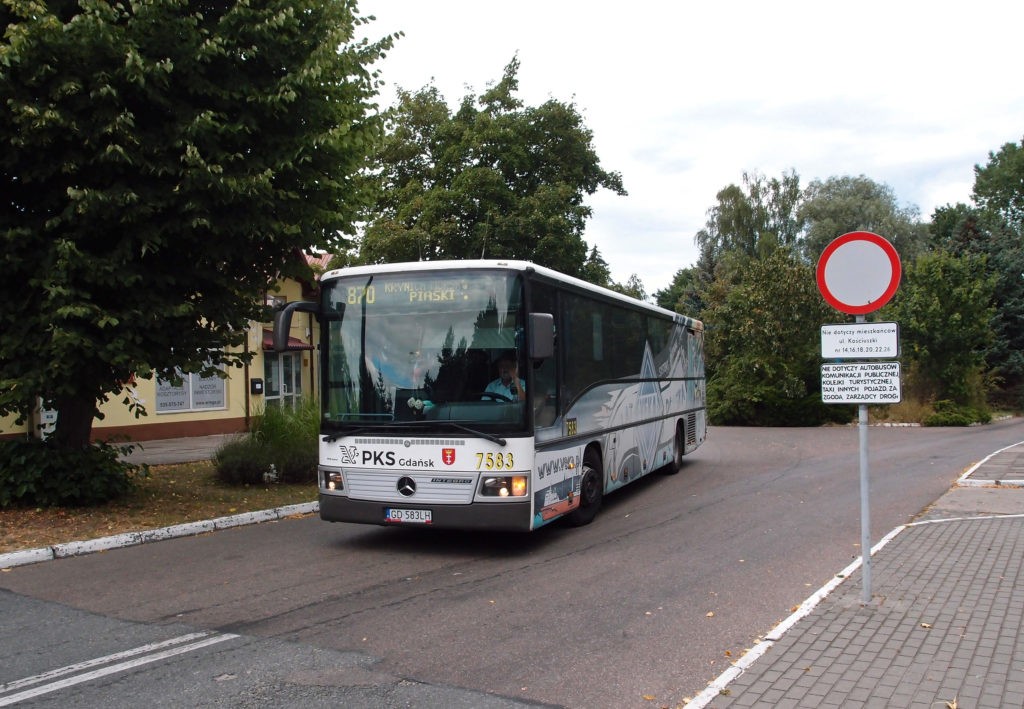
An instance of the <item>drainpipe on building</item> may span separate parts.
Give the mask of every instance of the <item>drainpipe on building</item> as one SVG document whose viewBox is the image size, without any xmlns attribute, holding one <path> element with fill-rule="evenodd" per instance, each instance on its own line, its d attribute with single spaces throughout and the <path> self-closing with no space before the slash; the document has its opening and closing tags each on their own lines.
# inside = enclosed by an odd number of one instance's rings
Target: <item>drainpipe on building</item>
<svg viewBox="0 0 1024 709">
<path fill-rule="evenodd" d="M 250 368 L 248 356 L 249 352 L 249 338 L 251 334 L 252 323 L 250 322 L 249 330 L 246 334 L 244 345 L 244 353 L 246 356 L 244 360 L 244 381 L 245 403 L 245 429 L 248 434 L 250 425 L 250 401 L 251 397 L 250 392 Z"/>
<path fill-rule="evenodd" d="M 310 351 L 310 395 L 317 399 L 316 381 L 315 377 L 316 363 L 316 348 L 318 345 L 314 342 L 313 333 L 314 315 L 309 312 L 308 317 L 309 330 L 310 334 L 309 338 L 312 348 Z"/>
</svg>

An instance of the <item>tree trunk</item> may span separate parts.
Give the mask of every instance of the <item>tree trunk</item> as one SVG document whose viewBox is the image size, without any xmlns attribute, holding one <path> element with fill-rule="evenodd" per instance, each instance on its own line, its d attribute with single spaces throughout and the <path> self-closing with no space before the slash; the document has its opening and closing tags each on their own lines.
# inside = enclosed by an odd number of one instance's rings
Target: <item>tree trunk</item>
<svg viewBox="0 0 1024 709">
<path fill-rule="evenodd" d="M 60 399 L 56 402 L 58 415 L 53 437 L 58 444 L 70 448 L 87 448 L 91 443 L 91 430 L 94 418 L 97 412 L 97 397 L 82 394 L 78 394 Z"/>
</svg>

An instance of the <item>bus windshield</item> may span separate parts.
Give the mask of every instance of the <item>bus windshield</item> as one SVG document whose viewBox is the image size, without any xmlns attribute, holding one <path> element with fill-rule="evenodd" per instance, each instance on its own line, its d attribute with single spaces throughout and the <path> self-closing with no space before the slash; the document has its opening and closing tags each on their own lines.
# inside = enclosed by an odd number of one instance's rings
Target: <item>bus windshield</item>
<svg viewBox="0 0 1024 709">
<path fill-rule="evenodd" d="M 522 280 L 518 274 L 500 271 L 409 271 L 392 274 L 348 275 L 323 283 L 326 313 L 324 339 L 324 429 L 342 432 L 355 428 L 397 427 L 447 432 L 460 426 L 494 433 L 526 429 L 523 342 Z"/>
</svg>

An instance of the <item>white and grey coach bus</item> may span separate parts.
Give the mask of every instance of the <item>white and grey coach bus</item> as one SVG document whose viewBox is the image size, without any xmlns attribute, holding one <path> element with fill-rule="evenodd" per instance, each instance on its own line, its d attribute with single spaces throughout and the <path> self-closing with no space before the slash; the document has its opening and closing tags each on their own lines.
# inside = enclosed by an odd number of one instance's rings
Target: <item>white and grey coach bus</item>
<svg viewBox="0 0 1024 709">
<path fill-rule="evenodd" d="M 275 317 L 276 347 L 285 348 L 293 311 L 313 312 L 321 322 L 322 413 L 319 478 L 320 517 L 327 521 L 502 530 L 532 530 L 562 517 L 579 526 L 593 520 L 604 495 L 661 467 L 673 473 L 706 436 L 703 328 L 701 322 L 524 261 L 447 261 L 356 267 L 327 272 L 321 278 L 321 301 L 288 303 Z"/>
</svg>

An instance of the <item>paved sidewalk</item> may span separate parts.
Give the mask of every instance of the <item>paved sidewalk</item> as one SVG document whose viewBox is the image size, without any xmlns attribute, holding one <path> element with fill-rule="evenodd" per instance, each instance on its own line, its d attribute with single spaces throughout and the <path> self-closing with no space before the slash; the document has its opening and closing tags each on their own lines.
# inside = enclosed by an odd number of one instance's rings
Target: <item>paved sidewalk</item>
<svg viewBox="0 0 1024 709">
<path fill-rule="evenodd" d="M 122 456 L 123 459 L 133 463 L 143 463 L 152 465 L 173 464 L 211 459 L 216 451 L 226 442 L 243 436 L 246 434 L 220 434 L 196 437 L 143 441 L 126 444 L 135 447 L 130 454 Z"/>
<path fill-rule="evenodd" d="M 858 562 L 810 600 L 696 698 L 690 707 L 736 708 L 745 707 L 969 709 L 1024 707 L 1024 488 L 995 486 L 997 481 L 1024 480 L 1024 443 L 997 452 L 969 472 L 917 522 L 898 529 L 876 545 L 872 558 L 872 602 L 862 604 L 863 586 Z"/>
</svg>

